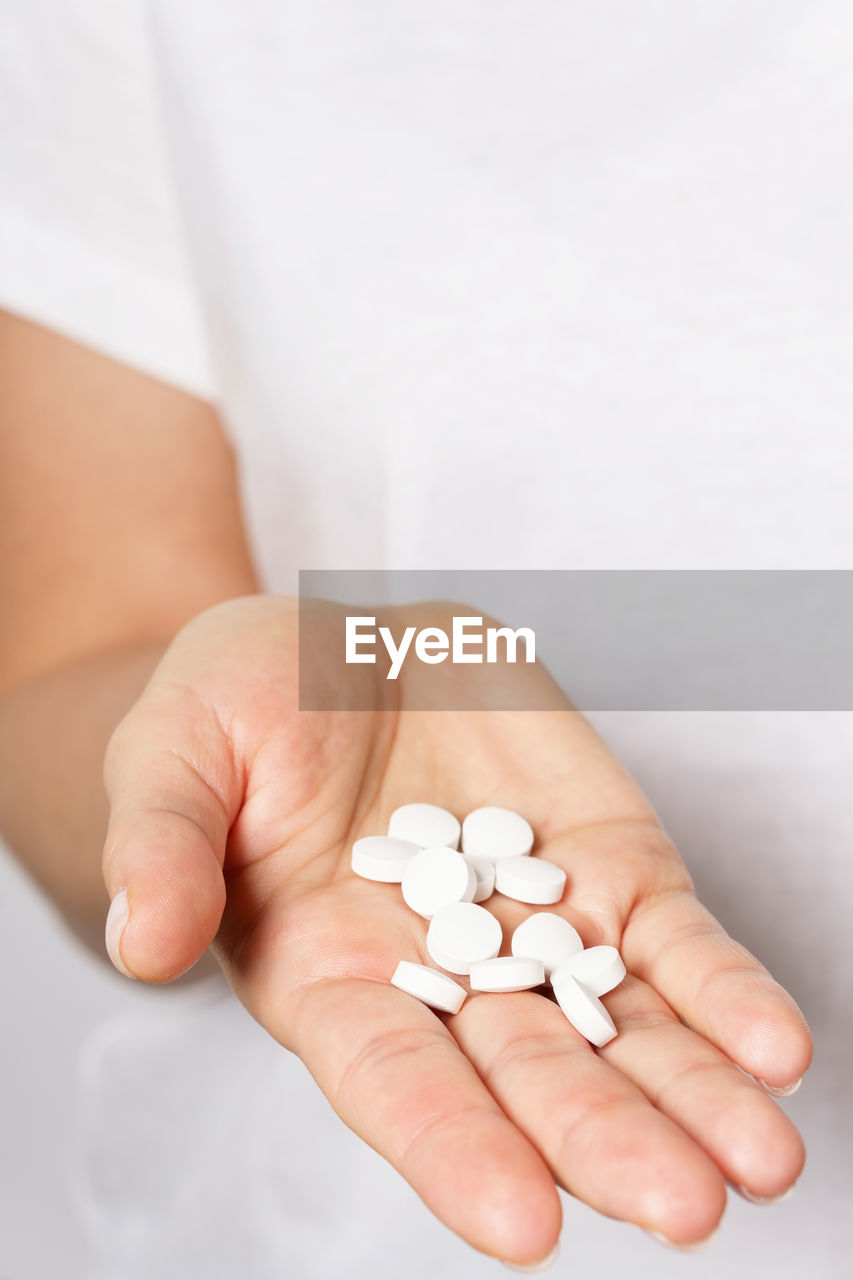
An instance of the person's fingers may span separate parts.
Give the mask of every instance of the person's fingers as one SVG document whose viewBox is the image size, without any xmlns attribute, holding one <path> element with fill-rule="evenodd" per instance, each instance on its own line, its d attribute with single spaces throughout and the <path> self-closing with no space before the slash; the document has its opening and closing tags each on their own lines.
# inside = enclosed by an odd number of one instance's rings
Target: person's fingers
<svg viewBox="0 0 853 1280">
<path fill-rule="evenodd" d="M 629 1079 L 599 1056 L 574 1029 L 554 1002 L 532 992 L 479 996 L 469 999 L 448 1026 L 506 1113 L 543 1153 L 554 1175 L 565 1189 L 604 1214 L 636 1223 L 681 1245 L 703 1240 L 714 1231 L 727 1202 L 723 1176 L 711 1160 L 681 1128 L 655 1108 Z"/>
<path fill-rule="evenodd" d="M 795 1183 L 806 1157 L 802 1140 L 794 1125 L 773 1101 L 720 1050 L 682 1024 L 658 993 L 636 978 L 630 977 L 604 999 L 620 1033 L 600 1051 L 604 1059 L 627 1075 L 659 1109 L 671 1118 L 709 1154 L 729 1182 L 755 1199 L 777 1199 Z"/>
<path fill-rule="evenodd" d="M 793 999 L 745 948 L 731 939 L 710 912 L 686 889 L 655 896 L 635 908 L 623 932 L 622 951 L 628 969 L 658 991 L 684 1022 L 717 1045 L 746 1072 L 773 1088 L 782 1090 L 799 1080 L 811 1062 L 812 1044 L 806 1021 Z"/>
<path fill-rule="evenodd" d="M 683 1021 L 708 1038 L 771 1092 L 790 1093 L 811 1061 L 811 1037 L 803 1015 L 791 997 L 744 947 L 733 940 L 695 897 L 688 873 L 668 836 L 656 821 L 605 822 L 554 835 L 542 855 L 563 865 L 569 877 L 565 899 L 556 909 L 578 927 L 586 945 L 607 941 L 619 947 L 628 969 L 658 991 Z"/>
<path fill-rule="evenodd" d="M 554 1182 L 540 1155 L 501 1110 L 438 1017 L 418 1001 L 382 980 L 335 976 L 307 985 L 264 1016 L 264 1025 L 303 1060 L 341 1118 L 405 1177 L 435 1215 L 476 1249 L 518 1265 L 538 1263 L 552 1251 L 560 1234 L 561 1210 Z"/>
<path fill-rule="evenodd" d="M 241 788 L 228 738 L 214 713 L 188 689 L 168 685 L 150 689 L 117 728 L 106 752 L 104 776 L 111 809 L 103 859 L 104 878 L 112 901 L 106 927 L 107 948 L 114 965 L 127 976 L 158 983 L 176 978 L 200 958 L 216 934 L 226 898 L 222 869 L 229 827 L 239 807 Z"/>
</svg>

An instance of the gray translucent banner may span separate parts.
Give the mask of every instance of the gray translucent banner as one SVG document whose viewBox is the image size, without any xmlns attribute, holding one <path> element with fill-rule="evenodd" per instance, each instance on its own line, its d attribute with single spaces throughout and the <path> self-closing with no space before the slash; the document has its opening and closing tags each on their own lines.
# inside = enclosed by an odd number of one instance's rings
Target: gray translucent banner
<svg viewBox="0 0 853 1280">
<path fill-rule="evenodd" d="M 565 706 L 560 688 L 579 710 L 853 710 L 853 571 L 309 571 L 300 572 L 300 707 L 305 710 L 358 709 L 402 705 L 412 709 L 538 709 Z M 457 653 L 486 655 L 486 627 L 526 628 L 534 632 L 536 665 L 524 662 L 525 645 L 519 644 L 514 665 L 505 661 L 503 641 L 497 642 L 498 662 L 454 662 L 450 644 L 442 662 L 441 630 L 451 639 L 452 617 L 483 618 L 483 645 L 478 647 L 476 624 L 466 623 L 466 635 L 474 638 Z M 346 642 L 355 618 L 376 618 L 374 643 L 369 623 L 359 624 L 357 654 L 375 654 L 375 664 L 346 662 Z M 384 625 L 398 656 L 396 679 L 388 679 L 394 664 L 377 628 Z M 407 627 L 410 647 L 400 660 Z M 433 660 L 420 661 L 416 645 Z"/>
</svg>

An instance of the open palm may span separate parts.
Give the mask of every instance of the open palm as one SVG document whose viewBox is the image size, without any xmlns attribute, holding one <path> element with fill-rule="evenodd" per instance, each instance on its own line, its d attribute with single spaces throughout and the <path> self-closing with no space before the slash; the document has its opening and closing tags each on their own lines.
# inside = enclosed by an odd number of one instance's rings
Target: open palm
<svg viewBox="0 0 853 1280">
<path fill-rule="evenodd" d="M 406 708 L 405 672 L 396 706 L 372 711 L 297 711 L 297 618 L 293 603 L 258 596 L 209 610 L 182 631 L 110 744 L 105 774 L 112 807 L 104 870 L 111 896 L 126 888 L 130 917 L 111 951 L 121 967 L 146 981 L 166 981 L 189 967 L 211 943 L 236 994 L 271 1035 L 302 1058 L 344 1121 L 397 1167 L 436 1214 L 475 1247 L 514 1263 L 532 1263 L 550 1253 L 561 1229 L 557 1184 L 606 1214 L 634 1222 L 681 1244 L 701 1240 L 713 1230 L 724 1208 L 726 1180 L 758 1199 L 775 1197 L 792 1185 L 803 1163 L 802 1140 L 754 1076 L 783 1092 L 808 1066 L 812 1045 L 801 1013 L 761 965 L 729 937 L 695 898 L 687 872 L 644 795 L 540 667 L 518 676 L 547 688 L 551 711 L 420 711 Z M 606 1001 L 620 1035 L 596 1051 L 572 1028 L 552 998 L 533 992 L 478 996 L 445 1019 L 388 983 L 399 959 L 426 962 L 426 923 L 404 905 L 398 887 L 358 880 L 348 865 L 352 840 L 384 831 L 392 809 L 410 801 L 432 801 L 459 815 L 492 802 L 523 812 L 537 833 L 535 851 L 566 869 L 569 884 L 558 910 L 575 925 L 587 946 L 607 942 L 620 947 L 630 976 Z M 497 895 L 489 904 L 508 937 L 531 909 Z"/>
</svg>

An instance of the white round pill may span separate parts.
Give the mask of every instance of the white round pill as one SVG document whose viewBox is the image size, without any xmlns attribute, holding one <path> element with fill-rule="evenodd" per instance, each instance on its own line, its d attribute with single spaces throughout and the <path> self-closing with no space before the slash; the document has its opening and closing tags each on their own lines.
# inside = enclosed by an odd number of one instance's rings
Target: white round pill
<svg viewBox="0 0 853 1280">
<path fill-rule="evenodd" d="M 427 934 L 426 945 L 431 958 L 444 969 L 456 974 L 467 975 L 472 965 L 497 956 L 502 942 L 502 931 L 499 921 L 486 909 L 470 902 L 460 902 L 443 907 L 432 919 Z"/>
<path fill-rule="evenodd" d="M 541 986 L 545 980 L 544 966 L 541 960 L 525 957 L 508 956 L 485 960 L 472 965 L 470 969 L 470 984 L 472 989 L 485 992 L 514 992 Z"/>
<path fill-rule="evenodd" d="M 501 858 L 496 864 L 495 888 L 499 893 L 525 903 L 543 905 L 557 903 L 563 895 L 567 877 L 565 871 L 557 865 L 538 858 L 523 856 Z"/>
<path fill-rule="evenodd" d="M 476 879 L 474 895 L 472 901 L 479 904 L 491 897 L 494 891 L 495 883 L 495 864 L 487 859 L 469 854 L 464 854 L 465 860 L 474 868 Z"/>
<path fill-rule="evenodd" d="M 389 820 L 387 835 L 411 841 L 423 848 L 443 846 L 457 850 L 459 844 L 461 829 L 458 819 L 450 812 L 440 807 L 425 803 L 413 803 L 399 807 L 393 811 Z"/>
<path fill-rule="evenodd" d="M 514 956 L 526 956 L 543 960 L 546 977 L 550 977 L 570 957 L 583 950 L 582 938 L 568 920 L 552 912 L 535 912 L 514 931 L 511 942 L 511 951 Z"/>
<path fill-rule="evenodd" d="M 419 846 L 413 842 L 381 836 L 362 837 L 354 843 L 351 856 L 352 870 L 362 878 L 387 883 L 401 883 L 406 866 L 419 851 Z"/>
<path fill-rule="evenodd" d="M 475 810 L 468 814 L 462 824 L 462 852 L 494 860 L 529 854 L 533 844 L 534 835 L 530 824 L 521 816 L 510 810 L 494 806 L 487 806 Z"/>
<path fill-rule="evenodd" d="M 459 852 L 445 847 L 421 849 L 408 863 L 404 870 L 401 882 L 403 897 L 408 906 L 426 919 L 431 919 L 441 908 L 453 903 L 471 902 L 476 886 L 476 875 L 474 869 Z"/>
<path fill-rule="evenodd" d="M 433 1008 L 452 1014 L 458 1012 L 466 998 L 467 994 L 463 988 L 447 975 L 426 966 L 407 961 L 400 961 L 391 980 L 392 984 Z"/>
<path fill-rule="evenodd" d="M 602 1047 L 615 1037 L 617 1031 L 612 1019 L 601 1001 L 587 990 L 572 975 L 566 975 L 554 988 L 558 1004 L 568 1019 L 578 1032 L 597 1047 Z"/>
<path fill-rule="evenodd" d="M 564 977 L 570 976 L 576 979 L 588 991 L 595 996 L 600 996 L 609 992 L 619 985 L 626 975 L 625 965 L 617 949 L 609 945 L 599 945 L 580 951 L 566 959 L 552 975 L 552 981 L 555 988 Z"/>
</svg>

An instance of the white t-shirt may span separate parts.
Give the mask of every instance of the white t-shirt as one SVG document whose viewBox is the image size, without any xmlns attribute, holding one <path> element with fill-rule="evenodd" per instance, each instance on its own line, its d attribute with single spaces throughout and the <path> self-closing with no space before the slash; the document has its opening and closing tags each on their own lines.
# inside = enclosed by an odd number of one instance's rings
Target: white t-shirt
<svg viewBox="0 0 853 1280">
<path fill-rule="evenodd" d="M 853 97 L 849 65 L 853 12 L 842 0 L 573 2 L 360 0 L 75 0 L 7 0 L 0 37 L 0 303 L 217 403 L 241 456 L 247 517 L 268 587 L 292 591 L 296 568 L 853 568 L 851 312 Z M 97 1280 L 158 1276 L 348 1277 L 494 1274 L 494 1268 L 433 1223 L 402 1181 L 337 1124 L 301 1067 L 266 1038 L 230 999 L 211 991 L 173 998 L 97 1035 L 84 1059 L 85 1208 Z M 593 717 L 651 794 L 711 908 L 795 991 L 818 1033 L 819 1061 L 789 1109 L 805 1130 L 815 1168 L 784 1209 L 731 1205 L 720 1240 L 693 1276 L 837 1275 L 843 1242 L 847 1066 L 834 1016 L 851 978 L 847 933 L 850 715 L 652 715 Z M 685 1260 L 567 1201 L 566 1251 L 586 1275 L 680 1276 Z"/>
</svg>

